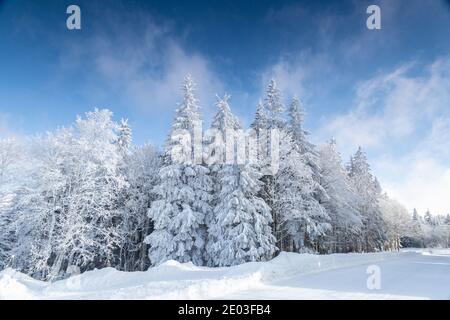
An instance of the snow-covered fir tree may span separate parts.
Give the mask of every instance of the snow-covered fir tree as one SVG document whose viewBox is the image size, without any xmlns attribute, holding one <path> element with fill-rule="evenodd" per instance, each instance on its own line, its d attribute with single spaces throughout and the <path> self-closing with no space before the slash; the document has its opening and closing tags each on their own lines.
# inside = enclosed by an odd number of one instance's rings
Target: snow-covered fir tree
<svg viewBox="0 0 450 320">
<path fill-rule="evenodd" d="M 156 265 L 170 259 L 182 262 L 192 262 L 197 265 L 203 265 L 203 260 L 206 235 L 205 216 L 211 212 L 210 204 L 212 187 L 208 168 L 202 164 L 197 162 L 198 141 L 202 142 L 202 137 L 195 137 L 199 134 L 196 126 L 200 125 L 201 118 L 197 100 L 194 94 L 194 83 L 191 77 L 186 76 L 183 87 L 183 101 L 177 110 L 175 119 L 172 125 L 171 133 L 166 143 L 161 167 L 159 171 L 160 183 L 153 189 L 158 198 L 152 204 L 148 214 L 154 225 L 154 230 L 146 239 L 146 243 L 150 244 L 149 257 L 152 264 Z M 180 149 L 183 155 L 180 162 Z"/>
<path fill-rule="evenodd" d="M 251 123 L 250 127 L 253 132 L 256 139 L 256 147 L 255 145 L 256 153 L 256 165 L 262 169 L 266 166 L 268 159 L 268 147 L 267 143 L 268 135 L 268 120 L 265 108 L 263 103 L 261 100 L 258 102 L 257 109 L 255 115 L 254 121 Z"/>
<path fill-rule="evenodd" d="M 129 154 L 131 150 L 132 138 L 132 131 L 128 123 L 128 119 L 121 119 L 121 121 L 118 127 L 118 135 L 117 142 L 119 149 L 120 150 L 122 154 L 128 155 Z"/>
<path fill-rule="evenodd" d="M 286 127 L 282 132 L 280 154 L 279 169 L 274 178 L 274 199 L 272 208 L 277 222 L 275 230 L 279 246 L 282 250 L 299 251 L 307 249 L 315 251 L 319 250 L 319 241 L 330 228 L 328 215 L 320 200 L 326 192 L 321 186 L 315 175 L 318 170 L 317 155 L 313 145 L 306 140 L 303 128 L 303 110 L 298 100 L 294 99 L 289 109 L 289 121 Z"/>
<path fill-rule="evenodd" d="M 363 222 L 363 238 L 358 245 L 359 247 L 359 251 L 373 251 L 382 250 L 386 238 L 385 234 L 384 223 L 380 209 L 378 200 L 381 195 L 381 190 L 378 182 L 372 174 L 365 152 L 359 147 L 356 153 L 352 156 L 348 165 L 348 175 L 360 198 L 359 211 L 361 214 Z"/>
<path fill-rule="evenodd" d="M 283 129 L 285 125 L 284 115 L 283 117 L 284 110 L 284 106 L 282 102 L 282 97 L 281 92 L 275 80 L 273 78 L 269 84 L 266 91 L 266 96 L 264 100 L 264 104 L 263 104 L 265 112 L 267 116 L 267 125 L 269 129 L 276 128 Z"/>
<path fill-rule="evenodd" d="M 355 250 L 354 245 L 358 238 L 361 237 L 362 227 L 362 221 L 360 213 L 358 210 L 359 198 L 357 193 L 350 180 L 344 167 L 343 166 L 341 156 L 337 148 L 336 141 L 333 139 L 320 148 L 319 158 L 320 162 L 320 173 L 322 177 L 322 185 L 326 191 L 328 198 L 322 203 L 331 219 L 332 230 L 328 233 L 327 240 L 327 249 L 331 252 L 347 252 Z"/>
<path fill-rule="evenodd" d="M 256 111 L 254 120 L 250 126 L 250 127 L 256 131 L 263 130 L 267 128 L 267 125 L 268 119 L 264 105 L 262 101 L 260 100 L 257 105 L 257 109 Z"/>
<path fill-rule="evenodd" d="M 314 192 L 315 199 L 319 202 L 325 201 L 328 197 L 325 189 L 321 186 L 322 182 L 322 178 L 320 164 L 319 153 L 315 145 L 309 141 L 307 137 L 310 134 L 305 130 L 303 125 L 305 113 L 304 108 L 300 101 L 297 97 L 294 97 L 289 107 L 288 114 L 289 112 L 289 124 L 287 127 L 287 131 L 291 138 L 294 148 L 303 155 L 305 164 L 310 167 L 313 175 L 313 179 L 317 182 L 317 187 Z"/>
<path fill-rule="evenodd" d="M 213 216 L 208 225 L 208 242 L 206 248 L 207 262 L 209 266 L 229 266 L 251 261 L 263 261 L 271 258 L 275 250 L 275 240 L 270 225 L 272 221 L 270 209 L 262 198 L 258 197 L 258 192 L 260 188 L 260 174 L 250 163 L 246 162 L 242 164 L 238 163 L 236 150 L 238 142 L 237 134 L 241 127 L 239 120 L 233 115 L 228 104 L 228 95 L 217 102 L 218 111 L 213 120 L 211 127 L 224 143 L 215 145 L 209 150 L 216 155 L 219 154 L 218 162 L 214 165 L 213 178 L 215 185 L 219 186 L 214 201 Z M 233 151 L 233 160 L 226 159 L 226 148 Z"/>
<path fill-rule="evenodd" d="M 257 152 L 257 157 L 256 166 L 261 176 L 260 180 L 263 184 L 258 194 L 272 210 L 274 207 L 275 187 L 274 175 L 278 169 L 278 158 L 273 158 L 274 155 L 278 156 L 280 145 L 279 141 L 280 133 L 284 132 L 285 126 L 285 121 L 283 117 L 284 109 L 281 92 L 278 87 L 275 80 L 272 79 L 267 87 L 265 99 L 259 102 L 257 108 L 254 120 L 250 127 L 254 131 L 256 136 Z M 273 209 L 272 214 L 273 219 L 272 228 L 275 236 L 279 227 L 279 218 Z"/>
</svg>

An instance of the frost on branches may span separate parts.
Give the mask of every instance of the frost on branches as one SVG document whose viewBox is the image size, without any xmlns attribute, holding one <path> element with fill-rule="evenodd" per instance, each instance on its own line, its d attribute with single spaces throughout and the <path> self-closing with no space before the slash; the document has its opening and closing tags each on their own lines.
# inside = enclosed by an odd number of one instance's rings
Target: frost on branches
<svg viewBox="0 0 450 320">
<path fill-rule="evenodd" d="M 278 227 L 276 231 L 279 245 L 282 250 L 297 251 L 312 250 L 316 252 L 319 248 L 321 239 L 330 228 L 329 222 L 329 216 L 321 202 L 327 195 L 320 183 L 320 177 L 317 152 L 314 145 L 306 140 L 306 133 L 303 129 L 303 118 L 304 112 L 298 99 L 294 98 L 289 109 L 289 121 L 285 127 L 282 134 L 280 153 L 280 167 L 275 177 L 275 194 L 273 207 L 278 221 Z"/>
<path fill-rule="evenodd" d="M 239 121 L 231 112 L 228 102 L 229 96 L 219 99 L 217 105 L 219 110 L 214 118 L 211 128 L 215 134 L 215 138 L 223 142 L 208 149 L 210 157 L 215 157 L 216 163 L 212 162 L 214 169 L 212 173 L 214 184 L 218 186 L 213 202 L 212 217 L 208 219 L 208 241 L 206 253 L 208 266 L 229 266 L 251 261 L 263 261 L 271 258 L 275 250 L 275 239 L 271 232 L 270 226 L 272 219 L 268 205 L 257 195 L 261 185 L 259 180 L 260 175 L 251 163 L 238 164 L 236 159 L 227 162 L 225 158 L 226 148 L 234 150 L 239 142 L 235 133 L 242 128 Z"/>
<path fill-rule="evenodd" d="M 195 264 L 200 265 L 204 264 L 204 250 L 206 239 L 206 232 L 205 217 L 211 210 L 210 204 L 212 187 L 208 168 L 202 164 L 196 164 L 195 153 L 193 152 L 183 159 L 188 161 L 180 161 L 175 157 L 176 153 L 175 149 L 180 147 L 180 142 L 177 138 L 181 131 L 188 132 L 192 138 L 197 134 L 196 127 L 201 119 L 198 103 L 194 95 L 194 83 L 191 77 L 187 75 L 183 87 L 184 98 L 176 113 L 175 119 L 172 125 L 172 131 L 165 146 L 162 165 L 159 171 L 160 182 L 153 190 L 158 198 L 153 202 L 148 213 L 154 224 L 154 231 L 146 238 L 146 242 L 150 245 L 149 254 L 150 261 L 154 264 L 158 264 L 170 259 L 185 262 L 191 261 Z M 195 147 L 193 139 L 187 143 L 193 151 Z"/>
<path fill-rule="evenodd" d="M 96 268 L 112 267 L 127 271 L 142 271 L 170 259 L 215 267 L 235 265 L 250 261 L 269 260 L 281 251 L 322 253 L 397 250 L 404 246 L 423 247 L 450 247 L 450 215 L 410 212 L 385 193 L 371 169 L 365 152 L 360 147 L 344 167 L 335 139 L 319 146 L 314 145 L 304 127 L 304 109 L 298 98 L 292 97 L 286 112 L 283 96 L 275 80 L 270 81 L 264 97 L 256 107 L 256 113 L 247 135 L 242 135 L 246 130 L 230 108 L 228 95 L 217 99 L 217 112 L 208 131 L 203 132 L 201 125 L 202 118 L 192 77 L 188 76 L 184 80 L 182 101 L 177 109 L 170 133 L 162 152 L 150 144 L 134 145 L 131 126 L 126 119 L 116 123 L 110 110 L 96 110 L 76 119 L 74 124 L 43 135 L 23 138 L 0 138 L 0 269 L 11 267 L 39 279 L 54 280 Z"/>
</svg>

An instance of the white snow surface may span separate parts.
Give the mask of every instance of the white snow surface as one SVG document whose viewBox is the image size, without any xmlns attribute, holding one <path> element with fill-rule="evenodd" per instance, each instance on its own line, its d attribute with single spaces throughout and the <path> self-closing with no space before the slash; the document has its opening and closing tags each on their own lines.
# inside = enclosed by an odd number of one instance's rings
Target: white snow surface
<svg viewBox="0 0 450 320">
<path fill-rule="evenodd" d="M 39 281 L 9 268 L 0 272 L 0 299 L 450 299 L 450 249 L 410 249 L 399 252 L 334 254 L 326 255 L 283 253 L 268 262 L 254 262 L 231 267 L 216 268 L 198 267 L 190 263 L 166 262 L 145 272 L 123 272 L 110 268 L 91 271 L 62 280 L 53 282 Z M 366 269 L 370 265 L 380 266 L 381 276 L 381 289 L 369 290 L 366 283 L 369 276 Z"/>
</svg>

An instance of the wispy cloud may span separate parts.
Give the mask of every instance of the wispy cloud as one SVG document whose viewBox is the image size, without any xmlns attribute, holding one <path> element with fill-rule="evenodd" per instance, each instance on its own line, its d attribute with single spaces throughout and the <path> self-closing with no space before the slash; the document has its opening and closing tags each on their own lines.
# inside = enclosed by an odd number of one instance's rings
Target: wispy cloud
<svg viewBox="0 0 450 320">
<path fill-rule="evenodd" d="M 345 15 L 336 7 L 330 6 L 326 14 L 312 16 L 308 9 L 299 4 L 286 6 L 269 13 L 267 19 L 275 23 L 281 19 L 294 22 L 299 17 L 310 20 L 309 27 L 317 29 L 314 46 L 301 48 L 295 52 L 286 52 L 274 65 L 268 66 L 263 73 L 261 82 L 263 87 L 269 78 L 276 78 L 287 97 L 297 94 L 304 102 L 309 115 L 307 124 L 315 123 L 311 129 L 315 141 L 321 143 L 332 137 L 336 138 L 345 160 L 360 145 L 368 151 L 373 170 L 391 196 L 395 197 L 409 208 L 417 207 L 422 212 L 429 209 L 436 213 L 450 212 L 450 201 L 447 194 L 450 189 L 450 136 L 450 57 L 423 56 L 417 51 L 412 51 L 408 59 L 403 53 L 402 59 L 391 59 L 385 54 L 398 45 L 398 39 L 419 19 L 425 3 L 418 1 L 402 2 L 380 1 L 383 28 L 378 32 L 370 32 L 365 27 L 367 2 L 355 1 L 345 10 Z M 430 2 L 425 5 L 428 11 L 443 20 L 443 2 Z M 353 28 L 348 32 L 349 24 Z"/>
<path fill-rule="evenodd" d="M 205 113 L 209 113 L 214 101 L 215 93 L 223 93 L 223 87 L 222 80 L 216 74 L 207 58 L 197 52 L 188 51 L 183 44 L 183 40 L 173 35 L 173 30 L 170 22 L 156 23 L 154 17 L 147 13 L 133 14 L 129 13 L 117 17 L 117 12 L 105 15 L 110 20 L 120 19 L 109 26 L 108 32 L 95 29 L 92 33 L 79 42 L 66 42 L 66 49 L 61 57 L 61 66 L 68 72 L 67 68 L 89 70 L 97 77 L 101 78 L 101 87 L 91 82 L 86 90 L 87 94 L 97 95 L 103 92 L 113 92 L 125 103 L 139 112 L 150 113 L 172 113 L 180 99 L 181 87 L 184 76 L 189 73 L 193 76 L 197 83 L 197 91 L 199 99 Z"/>
<path fill-rule="evenodd" d="M 334 136 L 344 148 L 344 154 L 348 154 L 358 146 L 363 146 L 374 154 L 373 164 L 374 170 L 388 191 L 410 208 L 415 207 L 423 211 L 429 208 L 436 212 L 442 213 L 450 209 L 450 202 L 445 194 L 450 188 L 450 159 L 449 155 L 450 137 L 450 57 L 445 57 L 421 68 L 417 63 L 406 64 L 392 71 L 360 83 L 357 87 L 355 105 L 346 113 L 326 121 L 319 132 L 323 137 Z"/>
<path fill-rule="evenodd" d="M 328 119 L 320 131 L 327 136 L 333 136 L 352 148 L 359 146 L 375 148 L 381 147 L 385 148 L 387 143 L 391 144 L 414 135 L 418 130 L 430 124 L 440 114 L 449 112 L 448 107 L 450 99 L 450 58 L 438 60 L 419 71 L 419 75 L 413 75 L 417 71 L 413 64 L 404 65 L 392 71 L 361 83 L 357 87 L 355 104 L 348 112 L 333 119 Z"/>
<path fill-rule="evenodd" d="M 330 72 L 331 68 L 329 57 L 324 54 L 314 54 L 309 50 L 304 50 L 293 56 L 282 56 L 277 63 L 269 67 L 262 73 L 261 80 L 261 89 L 266 86 L 270 79 L 275 79 L 286 97 L 291 97 L 296 95 L 306 100 L 313 100 L 321 91 L 327 90 L 330 86 L 326 88 L 319 85 L 319 79 L 322 79 Z"/>
<path fill-rule="evenodd" d="M 382 172 L 386 190 L 392 195 L 404 203 L 411 209 L 416 208 L 422 213 L 429 209 L 433 213 L 445 214 L 450 212 L 450 198 L 448 194 L 450 187 L 450 117 L 445 118 L 439 118 L 435 120 L 430 131 L 418 144 L 411 152 L 397 158 L 391 157 L 377 161 L 378 166 L 377 170 Z M 393 178 L 398 176 L 400 179 Z"/>
</svg>

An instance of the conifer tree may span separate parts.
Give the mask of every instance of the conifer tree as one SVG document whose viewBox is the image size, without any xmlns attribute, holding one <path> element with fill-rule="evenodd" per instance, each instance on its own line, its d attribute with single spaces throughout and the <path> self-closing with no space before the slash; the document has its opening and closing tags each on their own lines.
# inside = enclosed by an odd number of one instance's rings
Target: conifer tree
<svg viewBox="0 0 450 320">
<path fill-rule="evenodd" d="M 213 175 L 215 184 L 218 185 L 216 198 L 214 202 L 213 216 L 208 225 L 208 243 L 207 247 L 208 266 L 227 266 L 239 264 L 250 261 L 263 261 L 271 258 L 275 250 L 275 239 L 272 233 L 270 225 L 272 221 L 270 210 L 265 201 L 257 196 L 260 186 L 259 175 L 256 169 L 249 163 L 239 164 L 234 150 L 238 142 L 237 134 L 241 128 L 239 121 L 231 112 L 228 102 L 228 95 L 219 100 L 217 104 L 219 109 L 214 119 L 211 127 L 222 137 L 223 144 L 217 146 L 215 152 L 222 155 L 215 167 Z M 231 162 L 226 159 L 225 155 L 227 147 L 235 154 Z"/>
<path fill-rule="evenodd" d="M 380 210 L 378 199 L 381 195 L 380 185 L 372 173 L 365 153 L 360 146 L 356 152 L 351 158 L 348 168 L 348 174 L 360 198 L 359 211 L 362 217 L 363 223 L 363 237 L 362 242 L 359 243 L 359 250 L 368 251 L 372 251 L 381 250 L 384 242 L 386 240 L 384 226 L 384 222 Z"/>
<path fill-rule="evenodd" d="M 170 259 L 176 260 L 180 262 L 192 262 L 197 265 L 203 265 L 203 259 L 206 235 L 205 216 L 211 212 L 210 205 L 211 197 L 210 193 L 212 187 L 208 168 L 201 163 L 197 162 L 198 142 L 203 140 L 196 137 L 201 118 L 198 104 L 194 94 L 195 86 L 192 78 L 188 75 L 185 79 L 183 87 L 183 101 L 177 111 L 170 135 L 166 143 L 161 167 L 159 171 L 160 181 L 154 188 L 157 198 L 152 204 L 148 213 L 153 222 L 154 230 L 146 239 L 146 243 L 150 245 L 149 257 L 152 264 L 156 265 Z M 183 156 L 180 159 L 180 149 Z"/>
</svg>

